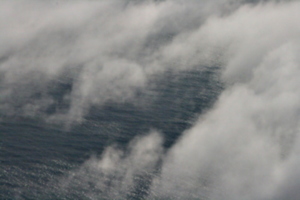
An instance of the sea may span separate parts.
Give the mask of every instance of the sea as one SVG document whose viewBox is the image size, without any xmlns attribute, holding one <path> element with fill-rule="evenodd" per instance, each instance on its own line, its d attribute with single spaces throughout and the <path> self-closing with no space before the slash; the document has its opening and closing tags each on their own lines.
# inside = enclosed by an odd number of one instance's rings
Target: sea
<svg viewBox="0 0 300 200">
<path fill-rule="evenodd" d="M 300 194 L 300 91 L 299 87 L 300 81 L 300 1 L 262 0 L 78 0 L 73 1 L 27 0 L 18 1 L 4 0 L 0 2 L 0 200 L 7 200 L 300 200 Z"/>
<path fill-rule="evenodd" d="M 90 199 L 85 195 L 89 192 L 76 187 L 67 192 L 60 189 L 60 182 L 92 156 L 98 156 L 102 154 L 105 148 L 111 145 L 117 145 L 121 148 L 125 148 L 135 137 L 144 135 L 153 129 L 158 130 L 162 133 L 165 139 L 163 145 L 166 152 L 176 141 L 184 130 L 188 129 L 199 116 L 211 107 L 222 89 L 222 84 L 216 80 L 215 70 L 190 71 L 179 73 L 168 72 L 155 78 L 155 86 L 148 90 L 139 94 L 134 101 L 139 101 L 143 104 L 117 103 L 108 102 L 104 105 L 92 108 L 86 116 L 84 122 L 68 127 L 55 124 L 47 124 L 38 118 L 12 117 L 3 117 L 0 125 L 1 139 L 1 199 Z M 53 97 L 59 99 L 64 92 L 64 86 L 58 86 Z M 145 194 L 136 194 L 134 199 L 143 199 Z M 94 191 L 93 185 L 86 190 Z M 99 197 L 101 200 L 101 191 L 97 191 Z"/>
</svg>

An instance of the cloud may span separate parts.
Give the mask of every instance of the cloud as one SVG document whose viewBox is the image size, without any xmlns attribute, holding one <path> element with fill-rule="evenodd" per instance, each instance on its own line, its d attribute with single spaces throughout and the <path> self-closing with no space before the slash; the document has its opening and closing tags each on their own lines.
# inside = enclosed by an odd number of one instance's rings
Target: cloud
<svg viewBox="0 0 300 200">
<path fill-rule="evenodd" d="M 191 32 L 199 27 L 209 15 L 220 15 L 235 9 L 239 5 L 239 1 L 231 1 L 230 7 L 226 0 L 207 1 L 192 1 L 187 2 L 180 0 L 170 1 L 123 1 L 119 0 L 107 1 L 67 1 L 59 2 L 30 0 L 14 2 L 8 1 L 1 1 L 0 26 L 1 30 L 0 37 L 2 44 L 0 48 L 0 74 L 1 112 L 6 116 L 42 117 L 47 121 L 62 121 L 66 123 L 80 122 L 89 111 L 92 106 L 100 106 L 109 101 L 132 101 L 136 90 L 144 88 L 153 75 L 161 73 L 168 69 L 177 70 L 184 70 L 192 66 L 187 62 L 182 65 L 174 64 L 172 56 L 166 57 L 162 51 L 172 48 L 173 38 Z M 188 46 L 187 52 L 192 49 Z M 186 56 L 183 60 L 189 60 Z M 53 92 L 54 88 L 57 92 Z"/>
<path fill-rule="evenodd" d="M 129 145 L 125 151 L 113 146 L 108 147 L 100 158 L 94 157 L 91 158 L 82 165 L 81 168 L 75 171 L 71 171 L 67 177 L 60 182 L 58 192 L 68 196 L 78 192 L 77 198 L 83 198 L 98 199 L 100 195 L 104 199 L 123 199 L 136 196 L 141 196 L 145 195 L 157 170 L 158 164 L 163 154 L 162 144 L 163 140 L 159 133 L 154 130 L 147 135 L 135 138 Z"/>
<path fill-rule="evenodd" d="M 244 199 L 297 199 L 300 195 L 297 189 L 300 185 L 299 160 L 299 122 L 300 30 L 300 3 L 296 1 L 271 1 L 267 3 L 243 1 L 228 1 L 186 1 L 138 2 L 113 0 L 115 1 L 73 2 L 65 2 L 58 5 L 48 2 L 33 1 L 29 4 L 3 1 L 0 7 L 0 22 L 1 38 L 5 45 L 0 47 L 0 95 L 0 110 L 7 115 L 44 116 L 47 120 L 61 119 L 65 122 L 81 121 L 92 106 L 100 106 L 109 101 L 134 101 L 135 90 L 146 87 L 152 76 L 168 70 L 186 70 L 194 68 L 220 67 L 220 78 L 224 82 L 225 88 L 214 107 L 197 121 L 191 129 L 185 131 L 179 141 L 165 154 L 162 147 L 162 139 L 157 132 L 136 140 L 124 151 L 111 147 L 106 150 L 101 158 L 92 158 L 65 180 L 62 192 L 76 191 L 96 199 L 100 194 L 107 198 L 128 197 L 142 191 L 138 184 L 145 186 L 143 193 L 149 199 L 189 199 L 194 198 L 231 200 Z M 51 113 L 48 108 L 60 102 L 68 104 L 65 108 L 56 107 Z M 59 98 L 53 93 L 58 87 L 61 93 Z M 154 170 L 161 164 L 160 175 Z"/>
<path fill-rule="evenodd" d="M 297 1 L 293 3 L 263 4 L 255 6 L 243 6 L 231 15 L 209 19 L 200 29 L 189 35 L 188 39 L 184 41 L 180 35 L 174 45 L 180 50 L 181 46 L 191 46 L 192 50 L 188 52 L 177 51 L 171 52 L 171 57 L 189 56 L 192 64 L 211 56 L 204 51 L 217 47 L 216 51 L 225 46 L 227 50 L 220 55 L 223 66 L 222 78 L 227 86 L 213 109 L 199 120 L 191 129 L 182 134 L 182 138 L 171 150 L 167 155 L 162 168 L 162 174 L 154 183 L 151 198 L 158 199 L 169 197 L 173 199 L 185 199 L 195 197 L 207 199 L 293 199 L 299 198 L 299 193 L 295 188 L 299 187 L 299 173 L 291 168 L 295 169 L 299 164 L 299 159 L 293 156 L 298 153 L 299 131 L 299 100 L 300 92 L 297 86 L 299 82 L 299 72 L 300 61 L 298 56 L 300 48 L 299 37 L 300 30 L 298 24 L 300 5 Z M 196 52 L 198 56 L 192 54 Z"/>
</svg>

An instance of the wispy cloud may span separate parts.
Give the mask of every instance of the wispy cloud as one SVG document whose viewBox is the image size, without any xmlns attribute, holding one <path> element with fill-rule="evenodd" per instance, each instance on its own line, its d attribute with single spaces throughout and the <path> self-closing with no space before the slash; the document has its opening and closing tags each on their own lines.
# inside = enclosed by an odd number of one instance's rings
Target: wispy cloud
<svg viewBox="0 0 300 200">
<path fill-rule="evenodd" d="M 198 198 L 230 200 L 241 199 L 298 199 L 300 182 L 299 163 L 299 123 L 300 29 L 300 3 L 296 1 L 257 1 L 253 3 L 246 1 L 171 1 L 151 2 L 115 1 L 72 2 L 56 3 L 32 1 L 31 3 L 2 1 L 0 8 L 0 37 L 3 44 L 0 48 L 0 110 L 7 115 L 45 115 L 46 119 L 62 119 L 69 122 L 80 121 L 93 105 L 101 105 L 108 101 L 129 101 L 134 99 L 136 89 L 145 87 L 150 77 L 168 69 L 175 70 L 216 66 L 221 68 L 220 77 L 225 84 L 225 88 L 215 106 L 197 121 L 191 129 L 182 134 L 182 138 L 168 153 L 164 154 L 161 146 L 162 138 L 156 133 L 139 140 L 129 147 L 128 153 L 109 147 L 102 158 L 93 158 L 86 163 L 67 180 L 65 189 L 73 188 L 73 181 L 95 198 L 100 194 L 122 196 L 135 189 L 134 178 L 142 171 L 151 174 L 158 164 L 162 164 L 161 175 L 151 176 L 147 191 L 149 199 L 183 199 Z M 56 84 L 67 85 L 59 101 L 50 89 Z M 50 114 L 46 112 L 48 108 L 58 103 L 58 101 L 66 102 L 70 107 L 56 110 Z M 98 190 L 90 190 L 89 181 Z M 106 180 L 111 181 L 112 186 L 107 187 Z"/>
<path fill-rule="evenodd" d="M 34 1 L 30 4 L 22 3 L 7 3 L 3 6 L 3 10 L 11 10 L 15 11 L 4 13 L 3 19 L 12 19 L 11 23 L 3 22 L 2 35 L 3 40 L 7 43 L 2 48 L 3 55 L 1 69 L 3 77 L 1 81 L 7 97 L 2 100 L 6 102 L 9 97 L 8 105 L 12 111 L 16 106 L 14 105 L 19 103 L 22 111 L 30 104 L 30 106 L 45 108 L 50 105 L 42 105 L 37 102 L 26 102 L 26 100 L 37 93 L 44 93 L 45 98 L 52 99 L 47 93 L 48 87 L 57 79 L 64 81 L 66 75 L 72 82 L 72 90 L 67 93 L 70 99 L 72 105 L 70 113 L 81 118 L 82 112 L 92 100 L 97 102 L 109 95 L 96 90 L 101 87 L 104 91 L 107 85 L 111 85 L 121 79 L 127 79 L 121 74 L 136 64 L 132 62 L 123 63 L 125 70 L 121 67 L 108 71 L 110 67 L 117 64 L 119 60 L 126 61 L 126 58 L 119 57 L 115 51 L 121 50 L 122 44 L 118 45 L 117 37 L 126 37 L 125 33 L 121 33 L 113 29 L 119 29 L 122 31 L 127 28 L 117 24 L 118 22 L 113 16 L 117 17 L 117 10 L 122 10 L 122 4 L 105 2 L 86 3 L 82 2 L 70 3 L 65 3 L 57 6 L 49 2 L 40 3 Z M 18 95 L 18 102 L 16 104 L 12 99 Z M 105 79 L 98 79 L 101 74 L 105 75 Z M 124 42 L 129 44 L 131 42 L 126 40 Z M 106 11 L 104 15 L 102 13 L 103 9 Z M 27 112 L 32 113 L 32 109 Z M 75 110 L 73 106 L 77 106 Z M 73 112 L 77 109 L 76 113 Z"/>
<path fill-rule="evenodd" d="M 178 36 L 183 37 L 189 34 L 193 34 L 209 15 L 221 15 L 237 7 L 238 3 L 233 4 L 225 9 L 226 1 L 217 0 L 213 1 L 191 1 L 187 3 L 181 0 L 171 1 L 128 1 L 115 0 L 111 1 L 66 1 L 62 2 L 42 1 L 2 1 L 0 18 L 1 38 L 0 56 L 1 90 L 1 111 L 4 115 L 35 116 L 42 116 L 49 120 L 55 120 L 67 122 L 81 121 L 92 105 L 101 105 L 109 100 L 126 101 L 133 97 L 136 89 L 145 87 L 149 78 L 154 74 L 160 73 L 168 69 L 184 69 L 193 67 L 188 54 L 179 61 L 171 56 L 177 56 L 172 54 L 174 46 L 180 45 L 177 38 L 174 45 L 172 40 Z M 188 52 L 194 50 L 189 46 L 182 45 L 179 52 Z M 64 91 L 55 96 L 50 91 L 54 87 Z M 64 107 L 58 106 L 57 95 L 63 100 Z M 60 85 L 67 85 L 68 89 L 62 89 Z"/>
</svg>

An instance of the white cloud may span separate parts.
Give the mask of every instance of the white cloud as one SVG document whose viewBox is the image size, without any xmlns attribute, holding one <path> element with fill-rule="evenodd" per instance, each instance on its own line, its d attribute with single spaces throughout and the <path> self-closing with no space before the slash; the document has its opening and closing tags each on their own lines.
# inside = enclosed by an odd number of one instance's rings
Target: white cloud
<svg viewBox="0 0 300 200">
<path fill-rule="evenodd" d="M 73 194 L 75 190 L 79 190 L 82 197 L 94 199 L 98 199 L 99 195 L 105 199 L 122 199 L 126 198 L 130 195 L 134 196 L 140 187 L 148 187 L 151 182 L 147 182 L 151 179 L 157 167 L 157 164 L 160 160 L 163 153 L 162 143 L 163 141 L 159 133 L 152 131 L 146 136 L 135 138 L 129 145 L 128 149 L 124 150 L 119 149 L 113 146 L 107 148 L 100 159 L 95 157 L 90 159 L 77 170 L 70 172 L 70 175 L 59 184 L 59 191 L 63 192 L 67 195 Z"/>
<path fill-rule="evenodd" d="M 217 12 L 223 1 L 207 2 L 191 1 L 187 4 L 180 1 L 164 1 L 160 2 L 150 1 L 140 2 L 113 0 L 112 1 L 68 1 L 62 2 L 40 1 L 20 1 L 16 2 L 6 1 L 1 1 L 0 26 L 1 30 L 0 37 L 2 44 L 0 48 L 0 54 L 1 90 L 2 98 L 0 99 L 2 112 L 8 115 L 24 115 L 24 113 L 34 113 L 38 116 L 45 115 L 44 111 L 55 104 L 55 98 L 48 93 L 49 89 L 56 83 L 64 82 L 70 84 L 70 90 L 63 95 L 71 105 L 69 110 L 59 110 L 46 117 L 50 119 L 57 119 L 70 122 L 75 121 L 80 121 L 89 110 L 90 106 L 102 104 L 108 100 L 127 100 L 133 97 L 135 89 L 144 87 L 151 76 L 164 71 L 168 68 L 177 69 L 174 65 L 167 64 L 161 56 L 160 49 L 170 43 L 173 37 L 183 32 L 190 31 L 201 24 L 210 12 Z M 34 95 L 43 93 L 43 101 L 47 104 L 41 104 L 37 101 L 32 100 Z M 36 111 L 30 110 L 26 111 L 25 107 L 34 107 Z M 15 98 L 19 98 L 16 103 Z"/>
<path fill-rule="evenodd" d="M 228 17 L 210 19 L 197 32 L 190 34 L 189 40 L 183 40 L 180 36 L 176 45 L 181 51 L 180 46 L 190 46 L 194 49 L 187 53 L 190 58 L 190 62 L 201 62 L 205 57 L 206 50 L 214 49 L 215 44 L 218 51 L 224 45 L 228 50 L 221 55 L 224 68 L 222 76 L 227 86 L 214 108 L 206 115 L 200 118 L 194 127 L 184 133 L 182 138 L 172 149 L 167 156 L 163 165 L 161 177 L 155 180 L 153 187 L 153 197 L 159 198 L 167 196 L 173 199 L 185 199 L 195 197 L 204 197 L 208 199 L 295 199 L 299 198 L 299 192 L 294 188 L 299 188 L 299 174 L 295 168 L 299 165 L 299 160 L 294 156 L 297 151 L 299 128 L 299 100 L 300 92 L 298 88 L 300 71 L 300 63 L 299 56 L 300 44 L 299 35 L 300 31 L 298 23 L 300 7 L 298 2 L 287 4 L 267 4 L 256 6 L 244 6 Z M 185 54 L 174 52 L 179 56 Z"/>
<path fill-rule="evenodd" d="M 204 67 L 217 66 L 221 68 L 221 77 L 225 84 L 225 89 L 213 109 L 199 119 L 191 129 L 184 132 L 181 138 L 165 156 L 162 164 L 161 175 L 154 178 L 149 199 L 154 198 L 188 199 L 195 198 L 231 200 L 246 199 L 266 200 L 271 199 L 297 199 L 299 195 L 300 174 L 298 168 L 299 122 L 300 30 L 300 5 L 299 1 L 252 4 L 243 5 L 243 1 L 234 1 L 234 5 L 224 9 L 229 1 L 173 1 L 136 3 L 114 0 L 116 1 L 74 2 L 67 2 L 57 6 L 51 3 L 34 1 L 30 4 L 2 1 L 0 8 L 0 37 L 5 45 L 0 47 L 0 84 L 0 108 L 2 112 L 13 115 L 19 112 L 27 114 L 39 115 L 54 102 L 54 97 L 47 92 L 53 81 L 71 80 L 71 90 L 64 95 L 71 106 L 69 110 L 55 113 L 50 118 L 61 114 L 62 118 L 71 121 L 80 121 L 92 105 L 101 105 L 108 101 L 120 101 L 133 100 L 135 89 L 146 87 L 148 78 L 167 69 L 184 70 L 194 67 Z M 89 197 L 94 198 L 103 193 L 108 197 L 123 196 L 135 188 L 134 177 L 144 170 L 150 175 L 163 154 L 161 137 L 156 133 L 134 142 L 129 148 L 129 154 L 114 148 L 108 148 L 101 159 L 94 158 L 88 161 L 71 177 L 65 183 L 65 189 L 78 187 L 86 191 Z M 92 182 L 93 187 L 102 191 L 91 192 L 87 182 Z M 106 180 L 112 181 L 111 188 L 106 185 Z M 40 96 L 37 100 L 31 101 L 34 95 Z"/>
<path fill-rule="evenodd" d="M 132 100 L 136 89 L 144 88 L 152 75 L 164 72 L 166 69 L 181 70 L 199 65 L 192 57 L 197 50 L 192 47 L 202 42 L 191 45 L 185 41 L 187 36 L 192 38 L 187 40 L 194 43 L 192 35 L 197 34 L 197 30 L 210 15 L 216 16 L 227 15 L 244 1 L 234 0 L 194 1 L 171 0 L 163 1 L 132 1 L 124 0 L 102 1 L 32 1 L 2 1 L 0 11 L 0 38 L 1 42 L 0 53 L 1 92 L 0 109 L 6 115 L 42 116 L 49 121 L 55 120 L 67 123 L 80 122 L 89 111 L 91 106 L 101 105 L 108 100 Z M 70 108 L 57 109 L 50 114 L 44 112 L 51 107 L 55 107 L 57 103 L 54 96 L 49 93 L 50 88 L 58 83 L 70 84 L 69 90 L 61 94 L 66 104 L 71 104 Z M 207 53 L 202 56 L 201 66 L 214 64 L 219 62 L 212 58 L 221 51 L 213 47 L 208 53 L 209 58 L 205 57 Z M 179 44 L 176 38 L 173 44 L 173 39 L 177 36 L 184 39 L 184 44 Z M 137 71 L 132 76 L 128 76 L 126 69 Z M 36 95 L 42 96 L 41 102 L 33 99 Z M 104 80 L 101 74 L 111 70 Z M 174 54 L 178 45 L 180 46 L 178 52 Z M 31 110 L 25 108 L 36 108 Z"/>
</svg>

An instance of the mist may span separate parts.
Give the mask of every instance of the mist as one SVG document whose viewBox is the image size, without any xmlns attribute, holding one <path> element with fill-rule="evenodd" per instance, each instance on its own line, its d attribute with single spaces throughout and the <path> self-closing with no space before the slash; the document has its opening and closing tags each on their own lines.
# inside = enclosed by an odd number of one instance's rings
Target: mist
<svg viewBox="0 0 300 200">
<path fill-rule="evenodd" d="M 191 129 L 184 132 L 180 141 L 166 155 L 161 175 L 153 184 L 153 197 L 170 197 L 174 199 L 198 198 L 209 199 L 298 199 L 300 195 L 297 190 L 300 178 L 295 166 L 300 165 L 297 156 L 299 149 L 299 91 L 298 87 L 299 65 L 299 27 L 298 23 L 299 15 L 299 3 L 270 3 L 251 6 L 243 6 L 229 16 L 212 18 L 208 19 L 206 23 L 187 37 L 189 42 L 179 37 L 177 41 L 179 45 L 174 43 L 179 50 L 179 55 L 184 55 L 185 51 L 180 51 L 180 45 L 193 46 L 192 52 L 199 49 L 203 51 L 217 47 L 217 51 L 227 46 L 225 54 L 221 54 L 222 78 L 227 86 L 220 96 L 218 101 L 210 112 L 199 118 L 198 122 Z M 195 63 L 201 61 L 196 54 L 190 61 Z M 205 41 L 205 45 L 197 46 L 196 40 Z"/>
<path fill-rule="evenodd" d="M 190 128 L 184 131 L 178 141 L 169 149 L 163 148 L 163 134 L 158 130 L 136 138 L 124 149 L 112 145 L 105 150 L 102 155 L 95 155 L 60 180 L 56 190 L 67 195 L 72 191 L 84 191 L 84 197 L 91 199 L 203 199 L 225 200 L 252 199 L 262 200 L 299 199 L 300 195 L 299 147 L 300 77 L 300 1 L 229 1 L 221 0 L 205 1 L 181 0 L 153 1 L 128 1 L 115 0 L 109 1 L 42 2 L 38 1 L 0 2 L 0 39 L 2 44 L 0 48 L 0 117 L 6 116 L 39 117 L 49 123 L 77 124 L 83 121 L 93 107 L 102 106 L 109 102 L 137 104 L 137 93 L 148 89 L 156 76 L 170 70 L 177 73 L 194 69 L 205 70 L 218 67 L 217 77 L 225 85 L 215 104 L 195 120 Z M 59 100 L 52 94 L 56 88 L 63 88 L 64 94 Z"/>
<path fill-rule="evenodd" d="M 127 1 L 116 0 L 112 1 L 63 1 L 59 2 L 43 1 L 20 1 L 16 2 L 6 1 L 1 2 L 1 20 L 0 24 L 2 45 L 0 51 L 1 69 L 1 111 L 6 116 L 42 117 L 47 122 L 80 123 L 88 112 L 91 106 L 100 106 L 110 101 L 124 102 L 133 101 L 137 90 L 145 89 L 153 75 L 164 72 L 169 69 L 174 70 L 186 69 L 194 66 L 186 65 L 175 65 L 168 56 L 163 53 L 177 35 L 190 31 L 201 25 L 208 14 L 222 12 L 221 1 L 215 1 L 216 5 L 207 1 L 202 2 L 192 1 L 186 4 L 181 1 L 164 1 L 160 2 L 150 1 Z M 52 93 L 58 89 L 63 90 L 65 94 L 61 99 L 56 99 Z"/>
</svg>

